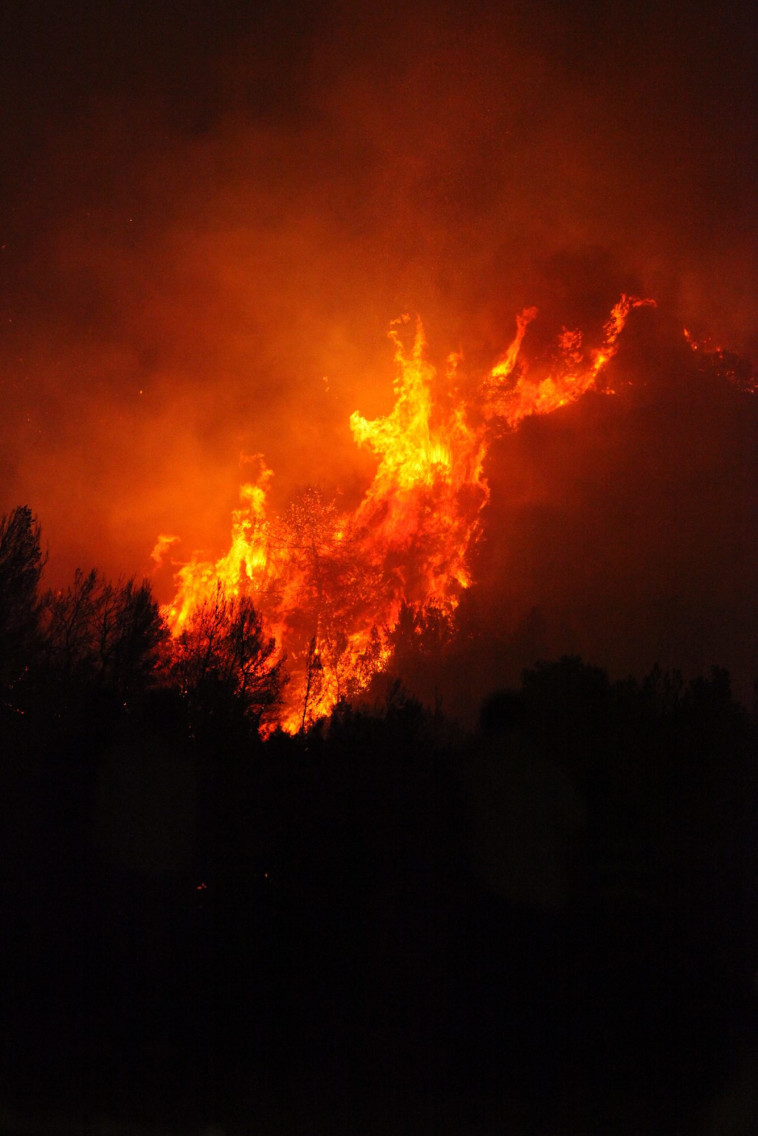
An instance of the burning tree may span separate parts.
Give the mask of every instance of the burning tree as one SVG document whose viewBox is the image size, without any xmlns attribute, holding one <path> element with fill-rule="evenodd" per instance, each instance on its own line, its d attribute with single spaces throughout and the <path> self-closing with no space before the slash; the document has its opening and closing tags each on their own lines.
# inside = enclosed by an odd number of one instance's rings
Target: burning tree
<svg viewBox="0 0 758 1136">
<path fill-rule="evenodd" d="M 270 516 L 266 499 L 272 474 L 262 461 L 258 479 L 241 490 L 241 506 L 234 514 L 231 548 L 216 563 L 194 560 L 180 568 L 176 599 L 164 609 L 181 656 L 183 635 L 194 614 L 217 606 L 221 587 L 226 602 L 255 601 L 260 614 L 260 634 L 272 644 L 268 658 L 280 668 L 286 653 L 291 680 L 275 719 L 291 732 L 328 713 L 338 701 L 366 689 L 373 675 L 387 669 L 399 642 L 408 641 L 407 628 L 435 623 L 437 640 L 451 629 L 462 593 L 471 585 L 471 553 L 481 532 L 481 512 L 490 495 L 484 467 L 490 437 L 499 429 L 515 429 L 526 416 L 551 412 L 598 388 L 600 376 L 618 348 L 618 341 L 631 311 L 652 301 L 623 295 L 605 324 L 599 348 L 585 348 L 581 331 L 563 328 L 551 358 L 532 370 L 521 357 L 522 343 L 536 308 L 519 313 L 515 338 L 478 387 L 478 400 L 464 398 L 459 381 L 460 356 L 452 355 L 441 372 L 429 362 L 423 326 L 405 316 L 391 324 L 390 337 L 396 351 L 395 403 L 389 414 L 371 421 L 354 412 L 349 422 L 356 443 L 371 450 L 379 460 L 375 475 L 356 511 L 340 514 L 335 501 L 313 486 L 302 491 L 281 516 Z"/>
<path fill-rule="evenodd" d="M 299 688 L 303 686 L 301 728 L 345 696 L 353 663 L 347 630 L 359 623 L 361 611 L 369 608 L 378 582 L 349 518 L 339 514 L 334 499 L 327 499 L 320 488 L 308 486 L 297 495 L 277 524 L 278 545 L 283 557 L 282 588 L 278 604 L 278 615 L 292 642 L 306 645 L 291 655 L 292 671 L 301 677 Z"/>
</svg>

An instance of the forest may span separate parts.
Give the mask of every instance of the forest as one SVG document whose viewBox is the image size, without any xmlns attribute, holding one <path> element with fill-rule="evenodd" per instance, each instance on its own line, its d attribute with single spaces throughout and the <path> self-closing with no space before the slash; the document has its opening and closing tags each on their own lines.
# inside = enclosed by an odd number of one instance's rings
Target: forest
<svg viewBox="0 0 758 1136">
<path fill-rule="evenodd" d="M 758 1040 L 755 997 L 758 966 L 758 757 L 755 716 L 732 697 L 728 673 L 716 667 L 692 682 L 658 668 L 643 678 L 612 679 L 605 670 L 574 656 L 533 661 L 516 689 L 504 688 L 495 673 L 473 729 L 414 698 L 399 674 L 389 676 L 380 699 L 338 704 L 329 717 L 293 734 L 259 729 L 266 711 L 279 700 L 287 674 L 250 601 L 218 593 L 172 641 L 148 582 L 109 581 L 96 570 L 77 572 L 67 589 L 46 592 L 40 524 L 22 505 L 0 520 L 0 802 L 3 989 L 0 1103 L 9 1117 L 57 1117 L 58 1131 L 96 1131 L 101 1120 L 176 1131 L 465 1133 L 495 1130 L 566 1133 L 694 1133 Z"/>
</svg>

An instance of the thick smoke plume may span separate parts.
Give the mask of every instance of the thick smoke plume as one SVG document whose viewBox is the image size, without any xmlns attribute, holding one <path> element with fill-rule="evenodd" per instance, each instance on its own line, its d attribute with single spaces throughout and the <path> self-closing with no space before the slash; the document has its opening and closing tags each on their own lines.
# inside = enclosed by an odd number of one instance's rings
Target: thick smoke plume
<svg viewBox="0 0 758 1136">
<path fill-rule="evenodd" d="M 722 663 L 757 673 L 749 628 L 755 626 L 755 413 L 737 393 L 705 382 L 680 338 L 684 325 L 750 357 L 756 355 L 755 114 L 755 21 L 701 6 L 512 4 L 314 5 L 228 3 L 205 4 L 72 6 L 48 24 L 24 7 L 10 13 L 2 60 L 6 182 L 2 186 L 0 508 L 28 502 L 39 515 L 50 547 L 49 581 L 63 582 L 77 565 L 95 564 L 114 575 L 153 571 L 150 553 L 159 534 L 180 536 L 167 558 L 221 554 L 250 456 L 263 452 L 281 508 L 302 485 L 322 484 L 353 507 L 373 475 L 371 455 L 356 453 L 348 428 L 353 410 L 374 418 L 390 408 L 392 373 L 385 328 L 402 311 L 420 312 L 436 358 L 461 350 L 472 371 L 488 369 L 511 338 L 514 312 L 534 303 L 542 315 L 530 332 L 535 353 L 565 327 L 597 330 L 621 291 L 654 296 L 658 301 L 614 363 L 619 399 L 585 402 L 503 439 L 491 458 L 492 500 L 478 562 L 480 603 L 510 636 L 523 627 L 524 652 L 578 648 L 620 667 Z M 172 594 L 167 566 L 154 577 L 161 600 Z"/>
</svg>

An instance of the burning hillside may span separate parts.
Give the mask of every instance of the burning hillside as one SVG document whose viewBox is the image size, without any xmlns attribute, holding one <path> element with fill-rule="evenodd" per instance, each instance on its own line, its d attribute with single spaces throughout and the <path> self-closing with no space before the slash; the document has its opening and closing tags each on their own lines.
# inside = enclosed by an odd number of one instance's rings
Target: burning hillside
<svg viewBox="0 0 758 1136">
<path fill-rule="evenodd" d="M 527 362 L 521 347 L 536 308 L 519 313 L 514 340 L 480 383 L 463 374 L 463 360 L 454 354 L 440 370 L 429 361 L 423 325 L 403 316 L 390 327 L 396 366 L 394 408 L 371 422 L 355 411 L 349 420 L 355 443 L 370 450 L 379 460 L 374 477 L 357 509 L 345 513 L 318 487 L 305 488 L 281 514 L 269 509 L 268 492 L 273 473 L 259 456 L 257 480 L 242 486 L 229 551 L 215 562 L 195 558 L 179 568 L 177 594 L 164 610 L 175 637 L 185 635 L 219 598 L 249 597 L 261 615 L 263 631 L 285 660 L 290 679 L 277 723 L 292 732 L 328 713 L 340 700 L 353 698 L 367 687 L 373 676 L 389 667 L 400 619 L 418 636 L 430 622 L 450 633 L 461 595 L 471 585 L 471 553 L 481 531 L 481 512 L 490 495 L 484 465 L 490 439 L 503 429 L 514 430 L 527 416 L 547 414 L 600 387 L 604 369 L 615 353 L 629 313 L 653 300 L 622 296 L 603 328 L 602 342 L 586 347 L 580 330 L 563 328 L 548 358 Z M 163 535 L 158 542 L 164 549 L 172 538 Z"/>
</svg>

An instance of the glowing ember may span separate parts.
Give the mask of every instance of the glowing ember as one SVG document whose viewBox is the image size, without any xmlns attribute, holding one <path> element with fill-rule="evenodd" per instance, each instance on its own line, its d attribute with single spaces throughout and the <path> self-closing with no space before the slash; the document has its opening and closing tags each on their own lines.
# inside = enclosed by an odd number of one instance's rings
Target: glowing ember
<svg viewBox="0 0 758 1136">
<path fill-rule="evenodd" d="M 316 488 L 305 489 L 282 515 L 271 515 L 266 500 L 272 473 L 260 457 L 258 478 L 240 489 L 240 507 L 233 514 L 231 549 L 215 563 L 193 560 L 179 569 L 177 596 L 163 609 L 174 635 L 179 635 L 198 608 L 222 588 L 227 595 L 251 597 L 262 618 L 265 635 L 274 637 L 290 676 L 283 702 L 267 725 L 294 731 L 329 713 L 338 701 L 356 696 L 391 662 L 394 634 L 401 619 L 418 635 L 427 623 L 450 628 L 462 593 L 471 583 L 469 557 L 480 532 L 480 514 L 489 494 L 484 468 L 488 440 L 498 422 L 513 430 L 527 415 L 548 413 L 575 400 L 596 385 L 600 373 L 614 355 L 629 312 L 651 300 L 622 296 L 604 326 L 600 348 L 586 350 L 580 330 L 562 330 L 550 368 L 531 370 L 521 359 L 521 345 L 537 310 L 530 307 L 518 315 L 516 337 L 481 385 L 479 405 L 470 407 L 460 393 L 457 376 L 461 357 L 451 356 L 443 375 L 428 361 L 422 322 L 411 329 L 407 315 L 392 324 L 389 334 L 396 351 L 395 405 L 388 415 L 369 422 L 356 412 L 349 421 L 356 443 L 371 450 L 379 458 L 375 476 L 356 511 L 344 514 Z M 159 557 L 174 538 L 160 537 L 154 556 Z M 412 330 L 410 347 L 404 346 L 403 333 Z"/>
<path fill-rule="evenodd" d="M 748 360 L 728 351 L 708 337 L 698 339 L 685 327 L 684 332 L 685 340 L 698 359 L 700 369 L 721 376 L 740 389 L 754 394 L 758 392 L 758 375 Z"/>
</svg>

